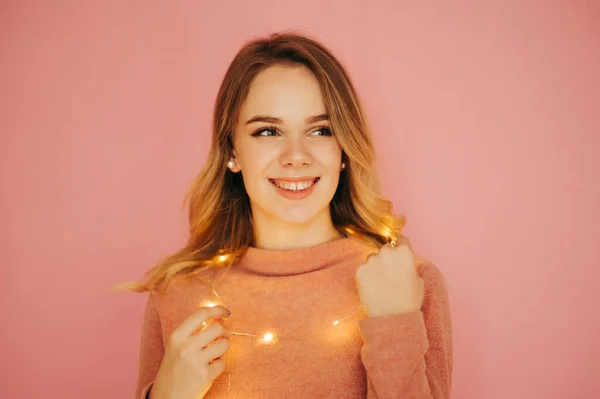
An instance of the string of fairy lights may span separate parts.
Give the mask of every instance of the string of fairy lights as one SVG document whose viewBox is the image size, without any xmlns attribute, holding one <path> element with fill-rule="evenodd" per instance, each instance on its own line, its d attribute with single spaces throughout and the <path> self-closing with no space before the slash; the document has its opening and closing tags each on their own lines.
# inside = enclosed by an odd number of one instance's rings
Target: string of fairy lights
<svg viewBox="0 0 600 399">
<path fill-rule="evenodd" d="M 279 338 L 276 334 L 274 330 L 268 330 L 261 334 L 238 331 L 229 331 L 229 334 L 233 336 L 250 337 L 256 339 L 261 344 L 273 345 L 279 342 Z M 358 305 L 352 312 L 345 316 L 330 322 L 333 327 L 339 326 L 343 322 L 353 317 L 362 307 L 362 305 Z M 230 358 L 227 356 L 226 365 L 226 369 L 228 370 L 227 377 L 227 392 L 231 392 L 231 377 Z M 204 301 L 201 306 L 206 307 L 211 307 L 218 306 L 220 302 L 210 301 Z M 218 296 L 213 284 L 213 294 Z M 206 326 L 208 322 L 203 322 L 202 325 Z"/>
<path fill-rule="evenodd" d="M 260 334 L 242 331 L 229 331 L 229 335 L 236 336 L 253 338 L 257 340 L 258 343 L 263 344 L 273 345 L 279 342 L 280 338 L 276 333 L 274 329 L 269 329 Z M 214 281 L 211 286 L 213 299 L 204 301 L 199 305 L 202 307 L 212 307 L 222 305 L 224 304 L 219 295 L 215 287 L 216 283 Z M 335 320 L 331 321 L 331 326 L 335 327 L 350 319 L 354 318 L 357 313 L 362 308 L 362 304 L 361 304 L 348 314 Z M 216 262 L 223 264 L 232 258 L 231 256 L 226 254 L 221 254 L 216 257 Z M 231 374 L 228 372 L 228 384 L 227 389 L 229 393 L 231 389 Z M 388 241 L 393 248 L 396 244 L 396 238 L 392 238 Z M 219 280 L 223 279 L 229 270 L 231 262 L 229 266 Z M 230 362 L 228 357 L 227 362 L 227 369 L 229 370 Z M 202 327 L 206 326 L 208 322 L 203 322 Z"/>
<path fill-rule="evenodd" d="M 279 340 L 277 336 L 273 330 L 267 330 L 262 334 L 258 334 L 246 332 L 236 331 L 230 331 L 229 335 L 250 337 L 258 338 L 260 343 L 275 343 Z M 331 326 L 337 326 L 341 323 L 353 317 L 362 307 L 362 305 L 358 305 L 352 312 L 345 316 L 341 318 L 335 320 L 331 322 Z M 204 301 L 201 306 L 204 307 L 213 307 L 219 305 L 219 303 L 212 301 Z M 208 322 L 203 322 L 204 327 Z"/>
</svg>

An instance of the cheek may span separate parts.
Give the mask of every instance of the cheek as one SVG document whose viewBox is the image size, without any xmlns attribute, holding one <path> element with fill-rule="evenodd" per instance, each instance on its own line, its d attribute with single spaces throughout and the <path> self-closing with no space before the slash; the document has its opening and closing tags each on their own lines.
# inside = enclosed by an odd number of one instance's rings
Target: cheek
<svg viewBox="0 0 600 399">
<path fill-rule="evenodd" d="M 272 149 L 266 148 L 264 146 L 249 145 L 245 146 L 243 151 L 238 154 L 238 160 L 244 180 L 247 185 L 252 185 L 257 184 L 260 180 L 264 180 L 267 176 L 267 172 L 272 163 L 277 160 L 277 152 Z"/>
<path fill-rule="evenodd" d="M 241 170 L 244 180 L 247 184 L 255 184 L 259 180 L 265 178 L 265 162 L 264 158 L 258 158 L 256 159 L 250 159 L 240 163 Z"/>
<path fill-rule="evenodd" d="M 339 146 L 336 144 L 325 148 L 320 149 L 318 153 L 318 157 L 323 168 L 329 172 L 339 172 L 341 164 L 342 152 Z"/>
</svg>

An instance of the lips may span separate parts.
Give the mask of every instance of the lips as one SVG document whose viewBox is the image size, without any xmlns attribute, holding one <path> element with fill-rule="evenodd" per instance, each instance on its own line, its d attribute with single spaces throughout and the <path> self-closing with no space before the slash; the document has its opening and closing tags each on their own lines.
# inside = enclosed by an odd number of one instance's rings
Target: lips
<svg viewBox="0 0 600 399">
<path fill-rule="evenodd" d="M 276 178 L 268 179 L 272 184 L 281 189 L 293 192 L 303 191 L 309 188 L 315 184 L 320 180 L 320 177 L 312 178 L 296 178 L 292 179 L 288 178 Z"/>
</svg>

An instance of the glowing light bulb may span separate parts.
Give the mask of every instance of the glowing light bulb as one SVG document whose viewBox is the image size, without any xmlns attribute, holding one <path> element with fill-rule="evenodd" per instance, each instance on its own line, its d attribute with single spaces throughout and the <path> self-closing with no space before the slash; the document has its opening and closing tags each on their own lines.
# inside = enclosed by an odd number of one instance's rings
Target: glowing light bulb
<svg viewBox="0 0 600 399">
<path fill-rule="evenodd" d="M 392 230 L 387 227 L 386 226 L 381 234 L 389 240 L 394 240 L 394 238 Z"/>
<path fill-rule="evenodd" d="M 205 301 L 202 303 L 202 307 L 214 307 L 218 305 L 216 302 L 212 301 Z"/>
<path fill-rule="evenodd" d="M 266 342 L 269 342 L 273 341 L 274 337 L 272 333 L 269 332 L 265 334 L 262 339 Z"/>
<path fill-rule="evenodd" d="M 274 333 L 272 332 L 267 332 L 261 337 L 261 341 L 264 343 L 274 343 L 276 338 Z"/>
<path fill-rule="evenodd" d="M 219 255 L 217 259 L 218 261 L 218 262 L 222 263 L 226 261 L 228 259 L 228 255 Z"/>
</svg>

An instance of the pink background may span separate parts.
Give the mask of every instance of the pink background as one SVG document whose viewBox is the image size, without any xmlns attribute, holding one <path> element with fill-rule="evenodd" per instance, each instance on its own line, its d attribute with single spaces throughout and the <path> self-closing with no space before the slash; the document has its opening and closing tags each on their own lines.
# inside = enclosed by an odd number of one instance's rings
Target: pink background
<svg viewBox="0 0 600 399">
<path fill-rule="evenodd" d="M 132 398 L 144 296 L 110 291 L 115 282 L 139 278 L 156 260 L 179 247 L 185 237 L 185 216 L 179 211 L 183 194 L 206 157 L 213 100 L 226 67 L 242 42 L 250 36 L 294 27 L 324 40 L 346 64 L 364 100 L 378 145 L 385 192 L 408 217 L 408 232 L 419 252 L 439 264 L 450 282 L 455 339 L 454 398 L 592 398 L 600 392 L 598 284 L 600 277 L 600 188 L 600 3 L 579 1 L 444 2 L 340 1 L 225 1 L 14 1 L 0 4 L 0 206 L 1 324 L 0 398 Z"/>
</svg>

